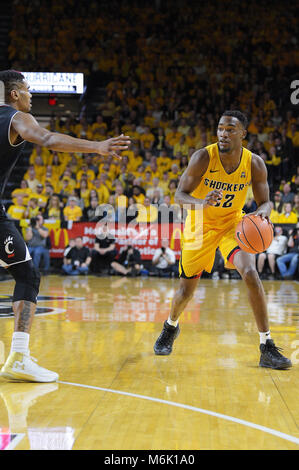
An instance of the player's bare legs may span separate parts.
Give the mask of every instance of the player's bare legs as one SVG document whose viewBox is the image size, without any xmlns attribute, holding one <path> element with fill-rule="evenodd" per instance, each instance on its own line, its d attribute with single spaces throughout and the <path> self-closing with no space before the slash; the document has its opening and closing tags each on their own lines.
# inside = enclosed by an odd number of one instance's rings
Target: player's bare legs
<svg viewBox="0 0 299 470">
<path fill-rule="evenodd" d="M 173 342 L 178 335 L 180 331 L 178 323 L 178 319 L 180 315 L 183 311 L 191 299 L 193 295 L 199 279 L 198 278 L 190 279 L 180 278 L 179 287 L 175 294 L 173 298 L 170 314 L 168 320 L 166 320 L 164 324 L 163 329 L 154 346 L 154 350 L 156 355 L 169 355 L 172 351 Z"/>
<path fill-rule="evenodd" d="M 193 296 L 195 290 L 199 280 L 198 278 L 194 279 L 190 279 L 180 278 L 179 287 L 174 296 L 172 302 L 170 314 L 170 319 L 175 322 L 179 317 Z"/>
<path fill-rule="evenodd" d="M 261 354 L 259 366 L 266 367 L 276 369 L 286 369 L 292 366 L 292 362 L 278 351 L 281 349 L 276 347 L 274 342 L 271 338 L 270 334 L 267 307 L 264 289 L 256 269 L 255 260 L 255 256 L 240 250 L 234 255 L 233 263 L 240 274 L 246 285 L 248 292 L 248 298 L 255 317 L 256 322 L 260 337 L 260 350 Z"/>
<path fill-rule="evenodd" d="M 267 308 L 264 289 L 255 266 L 255 255 L 247 253 L 243 251 L 239 251 L 235 254 L 233 262 L 245 283 L 248 291 L 248 298 L 253 311 L 259 332 L 268 332 L 269 326 Z"/>
</svg>

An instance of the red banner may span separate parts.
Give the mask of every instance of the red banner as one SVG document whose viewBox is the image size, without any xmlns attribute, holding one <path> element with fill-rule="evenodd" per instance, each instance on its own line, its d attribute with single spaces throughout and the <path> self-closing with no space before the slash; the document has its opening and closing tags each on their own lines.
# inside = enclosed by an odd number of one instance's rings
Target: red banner
<svg viewBox="0 0 299 470">
<path fill-rule="evenodd" d="M 119 250 L 128 243 L 128 239 L 131 245 L 135 247 L 140 251 L 142 259 L 147 260 L 152 259 L 154 253 L 157 248 L 161 246 L 161 239 L 169 239 L 170 248 L 175 252 L 177 260 L 179 259 L 181 246 L 180 243 L 183 224 L 179 223 L 162 223 L 160 224 L 139 224 L 135 225 L 125 224 L 109 224 L 109 231 L 116 240 L 116 248 Z M 51 245 L 50 254 L 52 258 L 62 258 L 64 251 L 68 244 L 70 239 L 73 239 L 79 236 L 82 237 L 84 246 L 93 249 L 96 237 L 101 231 L 101 223 L 79 222 L 77 223 L 70 223 L 69 229 L 53 228 L 49 228 L 50 233 Z"/>
</svg>

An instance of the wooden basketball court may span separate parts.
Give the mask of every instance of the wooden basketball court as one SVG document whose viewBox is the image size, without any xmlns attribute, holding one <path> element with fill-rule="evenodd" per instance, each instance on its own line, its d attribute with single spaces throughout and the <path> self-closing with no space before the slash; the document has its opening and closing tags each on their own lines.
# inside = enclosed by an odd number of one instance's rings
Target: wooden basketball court
<svg viewBox="0 0 299 470">
<path fill-rule="evenodd" d="M 177 279 L 140 278 L 130 279 L 115 277 L 108 278 L 48 276 L 42 278 L 38 308 L 31 336 L 30 347 L 32 356 L 38 358 L 39 364 L 60 374 L 60 382 L 52 384 L 9 383 L 0 380 L 0 443 L 2 449 L 105 449 L 114 450 L 261 449 L 298 449 L 299 439 L 298 373 L 299 351 L 298 325 L 299 315 L 299 284 L 291 281 L 264 282 L 269 308 L 272 337 L 294 364 L 293 368 L 285 372 L 259 368 L 259 339 L 243 283 L 237 280 L 201 280 L 194 298 L 180 319 L 181 333 L 175 344 L 173 354 L 168 357 L 154 356 L 153 345 L 169 312 L 171 300 L 178 283 Z M 0 362 L 4 362 L 9 351 L 13 326 L 10 307 L 13 281 L 0 282 Z"/>
</svg>

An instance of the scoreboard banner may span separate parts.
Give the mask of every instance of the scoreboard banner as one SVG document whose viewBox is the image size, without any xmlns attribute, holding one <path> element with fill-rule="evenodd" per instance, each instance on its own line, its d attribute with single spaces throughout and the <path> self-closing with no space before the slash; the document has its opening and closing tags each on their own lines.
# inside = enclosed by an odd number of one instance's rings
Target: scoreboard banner
<svg viewBox="0 0 299 470">
<path fill-rule="evenodd" d="M 24 76 L 30 87 L 30 93 L 51 93 L 76 94 L 82 94 L 84 90 L 84 73 L 52 72 L 21 72 Z"/>
</svg>

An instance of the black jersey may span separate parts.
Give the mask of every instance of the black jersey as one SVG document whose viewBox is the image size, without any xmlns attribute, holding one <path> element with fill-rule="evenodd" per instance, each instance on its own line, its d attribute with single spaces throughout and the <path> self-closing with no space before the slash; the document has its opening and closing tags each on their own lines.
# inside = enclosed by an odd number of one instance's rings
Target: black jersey
<svg viewBox="0 0 299 470">
<path fill-rule="evenodd" d="M 8 105 L 0 105 L 0 218 L 6 217 L 2 202 L 1 201 L 7 182 L 12 171 L 25 145 L 25 140 L 17 144 L 12 144 L 10 141 L 10 128 L 13 116 L 18 112 L 16 109 Z"/>
</svg>

